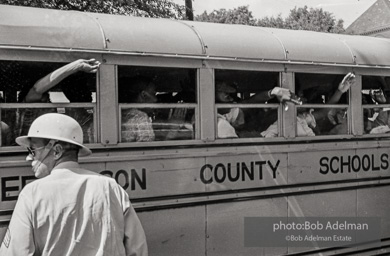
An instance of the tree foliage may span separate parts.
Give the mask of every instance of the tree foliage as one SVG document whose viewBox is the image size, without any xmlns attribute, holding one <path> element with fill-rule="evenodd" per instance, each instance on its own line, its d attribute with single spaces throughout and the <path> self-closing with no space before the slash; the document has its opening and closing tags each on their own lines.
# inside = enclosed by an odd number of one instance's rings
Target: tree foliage
<svg viewBox="0 0 390 256">
<path fill-rule="evenodd" d="M 0 4 L 24 6 L 55 9 L 85 11 L 102 13 L 132 15 L 134 16 L 151 17 L 159 17 L 181 19 L 184 17 L 185 11 L 185 7 L 177 4 L 169 0 L 22 0 L 0 0 Z"/>
<path fill-rule="evenodd" d="M 206 11 L 200 15 L 197 16 L 195 20 L 199 21 L 219 23 L 234 24 L 255 25 L 256 21 L 257 20 L 253 18 L 252 12 L 250 11 L 248 6 L 240 6 L 242 7 L 235 8 L 232 10 L 228 10 L 224 9 L 216 10 L 208 14 Z"/>
<path fill-rule="evenodd" d="M 259 19 L 256 24 L 258 26 L 266 27 L 281 28 L 285 28 L 285 22 L 280 13 L 277 17 L 272 17 L 274 16 L 268 17 L 266 17 L 262 19 Z"/>
<path fill-rule="evenodd" d="M 336 21 L 332 14 L 320 8 L 309 8 L 305 6 L 301 8 L 296 7 L 290 11 L 289 16 L 283 19 L 280 13 L 277 17 L 266 17 L 258 20 L 254 18 L 248 6 L 242 6 L 229 11 L 225 9 L 215 10 L 210 13 L 205 12 L 197 16 L 195 20 L 202 21 L 220 23 L 241 24 L 258 26 L 279 28 L 299 30 L 306 30 L 335 33 L 341 33 L 345 31 L 343 27 L 343 20 L 341 19 Z"/>
<path fill-rule="evenodd" d="M 285 27 L 289 29 L 300 30 L 306 30 L 326 32 L 339 33 L 344 31 L 343 25 L 343 21 L 341 20 L 336 21 L 332 14 L 328 12 L 322 10 L 322 8 L 318 9 L 310 8 L 309 10 L 307 6 L 302 7 L 304 8 L 298 8 L 296 7 L 290 11 L 290 15 L 285 19 Z"/>
</svg>

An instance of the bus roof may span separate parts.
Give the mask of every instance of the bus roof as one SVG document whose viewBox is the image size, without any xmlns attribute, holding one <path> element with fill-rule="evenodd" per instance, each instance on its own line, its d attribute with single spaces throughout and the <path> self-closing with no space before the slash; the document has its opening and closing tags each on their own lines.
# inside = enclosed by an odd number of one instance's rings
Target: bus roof
<svg viewBox="0 0 390 256">
<path fill-rule="evenodd" d="M 165 19 L 147 18 L 73 11 L 65 11 L 46 9 L 0 5 L 0 48 L 14 47 L 51 49 L 96 51 L 103 52 L 117 52 L 148 55 L 164 55 L 171 56 L 219 59 L 226 59 L 273 62 L 322 63 L 326 64 L 390 66 L 390 40 L 363 36 L 354 36 L 337 34 L 278 29 L 239 25 L 208 23 Z"/>
</svg>

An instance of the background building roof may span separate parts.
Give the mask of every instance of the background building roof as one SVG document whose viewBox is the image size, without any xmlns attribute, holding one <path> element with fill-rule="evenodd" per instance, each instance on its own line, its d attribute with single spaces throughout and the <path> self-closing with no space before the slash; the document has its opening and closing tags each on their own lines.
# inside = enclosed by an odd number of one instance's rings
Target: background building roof
<svg viewBox="0 0 390 256">
<path fill-rule="evenodd" d="M 390 0 L 377 0 L 372 6 L 359 17 L 346 29 L 346 33 L 350 34 L 369 35 L 379 37 L 383 37 L 390 38 Z"/>
</svg>

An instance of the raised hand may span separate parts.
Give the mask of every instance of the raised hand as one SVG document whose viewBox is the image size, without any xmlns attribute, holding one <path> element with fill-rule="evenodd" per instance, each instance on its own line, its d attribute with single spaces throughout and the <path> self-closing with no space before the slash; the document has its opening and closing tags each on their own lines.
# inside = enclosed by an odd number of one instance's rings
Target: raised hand
<svg viewBox="0 0 390 256">
<path fill-rule="evenodd" d="M 355 82 L 356 81 L 355 76 L 354 74 L 350 72 L 345 76 L 340 84 L 339 83 L 338 90 L 339 90 L 343 93 L 344 93 L 349 90 L 349 89 Z"/>
<path fill-rule="evenodd" d="M 84 60 L 86 59 L 80 59 L 76 61 L 77 63 L 77 68 L 80 72 L 81 71 L 89 73 L 96 73 L 101 63 L 98 61 L 94 59 Z"/>
</svg>

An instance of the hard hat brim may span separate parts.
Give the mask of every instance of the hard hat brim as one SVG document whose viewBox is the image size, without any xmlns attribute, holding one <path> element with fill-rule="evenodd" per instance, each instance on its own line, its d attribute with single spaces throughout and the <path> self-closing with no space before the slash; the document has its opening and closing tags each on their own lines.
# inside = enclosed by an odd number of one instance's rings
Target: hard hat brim
<svg viewBox="0 0 390 256">
<path fill-rule="evenodd" d="M 90 149 L 83 145 L 71 140 L 66 139 L 53 136 L 46 136 L 48 137 L 42 136 L 20 136 L 15 139 L 16 143 L 21 146 L 26 147 L 30 147 L 31 142 L 31 138 L 53 139 L 56 140 L 66 142 L 80 147 L 80 149 L 78 155 L 81 156 L 87 156 L 92 154 L 92 152 Z"/>
</svg>

